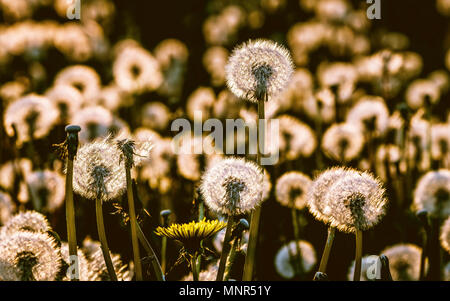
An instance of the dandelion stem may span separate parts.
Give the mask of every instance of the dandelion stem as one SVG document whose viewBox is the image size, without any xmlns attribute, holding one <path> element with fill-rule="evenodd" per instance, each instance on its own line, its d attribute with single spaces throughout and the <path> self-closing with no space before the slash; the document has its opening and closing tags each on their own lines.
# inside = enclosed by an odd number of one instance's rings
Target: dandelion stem
<svg viewBox="0 0 450 301">
<path fill-rule="evenodd" d="M 246 257 L 244 267 L 243 281 L 251 281 L 253 276 L 254 267 L 254 263 L 256 255 L 256 250 L 258 239 L 259 226 L 260 222 L 261 210 L 261 205 L 252 212 L 250 226 L 249 235 L 249 239 Z M 259 100 L 258 105 L 258 111 L 257 134 L 257 162 L 261 167 L 261 155 L 265 148 L 265 103 L 264 98 L 267 100 L 267 95 Z"/>
<path fill-rule="evenodd" d="M 193 276 L 193 281 L 199 281 L 199 274 L 196 265 L 197 258 L 197 254 L 195 254 L 191 256 L 191 268 Z"/>
<path fill-rule="evenodd" d="M 234 241 L 233 239 L 233 244 L 227 261 L 225 270 L 224 281 L 228 281 L 231 275 L 231 271 L 236 258 L 236 254 L 240 244 L 240 239 L 239 237 L 235 237 Z"/>
<path fill-rule="evenodd" d="M 133 254 L 135 265 L 136 281 L 143 281 L 142 271 L 142 267 L 140 258 L 139 245 L 137 235 L 137 231 L 136 227 L 137 221 L 135 211 L 133 192 L 130 171 L 127 165 L 125 168 L 126 172 L 127 192 L 129 211 L 131 230 Z"/>
<path fill-rule="evenodd" d="M 157 257 L 150 243 L 145 236 L 141 228 L 137 222 L 136 223 L 137 235 L 144 249 L 147 253 L 151 261 L 151 262 L 157 281 L 165 281 L 164 273 L 163 272 Z"/>
<path fill-rule="evenodd" d="M 357 229 L 356 232 L 356 248 L 355 261 L 355 265 L 353 281 L 360 281 L 362 262 L 362 237 L 363 233 L 362 231 Z"/>
<path fill-rule="evenodd" d="M 223 243 L 221 256 L 219 264 L 219 268 L 217 274 L 216 281 L 223 281 L 224 271 L 225 273 L 225 267 L 227 260 L 228 255 L 230 250 L 230 246 L 231 234 L 234 221 L 234 215 L 233 217 L 232 215 L 228 217 L 228 220 L 225 234 Z"/>
<path fill-rule="evenodd" d="M 301 250 L 299 244 L 300 238 L 298 220 L 297 210 L 294 206 L 291 210 L 294 234 L 294 238 L 296 242 L 296 253 L 295 257 L 296 261 L 295 265 L 297 270 L 295 271 L 299 273 L 300 276 L 303 272 L 302 269 L 303 269 L 301 259 L 302 259 Z"/>
<path fill-rule="evenodd" d="M 102 201 L 100 197 L 96 197 L 96 214 L 97 228 L 102 251 L 105 262 L 108 272 L 111 281 L 117 281 L 117 277 L 114 269 L 110 255 L 110 251 L 109 250 L 105 231 L 103 218 Z"/>
<path fill-rule="evenodd" d="M 167 237 L 163 236 L 161 240 L 161 267 L 164 274 L 166 270 L 166 259 L 167 241 Z M 160 214 L 161 215 L 163 219 L 163 223 L 162 225 L 163 227 L 167 227 L 168 225 L 168 219 L 171 212 L 170 210 L 162 210 Z"/>
<path fill-rule="evenodd" d="M 329 257 L 334 239 L 335 235 L 335 228 L 329 226 L 328 231 L 327 239 L 326 243 L 322 256 L 318 272 L 325 273 L 326 271 L 326 269 L 328 262 Z"/>
<path fill-rule="evenodd" d="M 65 192 L 66 198 L 65 202 L 66 206 L 66 213 L 67 233 L 69 249 L 69 253 L 70 259 L 74 258 L 78 258 L 76 237 L 75 214 L 73 195 L 73 161 L 77 151 L 78 143 L 78 132 L 82 129 L 77 126 L 67 126 L 66 129 L 68 135 L 67 140 L 67 148 L 68 152 L 67 163 L 67 169 L 65 187 Z M 79 280 L 79 276 L 76 272 L 75 275 L 71 275 L 71 280 L 75 281 Z M 78 260 L 75 260 L 73 264 L 75 264 L 73 271 L 78 271 Z"/>
</svg>

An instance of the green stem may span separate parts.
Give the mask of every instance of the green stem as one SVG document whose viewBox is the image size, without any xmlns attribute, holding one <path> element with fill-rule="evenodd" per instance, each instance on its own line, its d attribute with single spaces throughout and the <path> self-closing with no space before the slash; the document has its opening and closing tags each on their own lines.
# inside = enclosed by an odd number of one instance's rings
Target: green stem
<svg viewBox="0 0 450 301">
<path fill-rule="evenodd" d="M 329 257 L 334 239 L 335 235 L 335 228 L 329 226 L 328 231 L 327 239 L 326 243 L 322 256 L 318 272 L 325 273 L 326 271 L 327 266 L 329 258 Z"/>
<path fill-rule="evenodd" d="M 196 263 L 197 259 L 197 255 L 195 254 L 191 256 L 191 268 L 193 276 L 193 281 L 199 281 L 199 274 L 197 270 Z"/>
<path fill-rule="evenodd" d="M 223 281 L 224 271 L 225 273 L 225 267 L 230 249 L 230 245 L 231 233 L 234 221 L 234 217 L 229 215 L 228 219 L 225 235 L 223 243 L 220 261 L 216 279 L 216 281 Z"/>
<path fill-rule="evenodd" d="M 73 160 L 69 159 L 67 161 L 67 172 L 65 185 L 66 201 L 65 199 L 66 205 L 66 212 L 67 232 L 69 248 L 69 258 L 78 258 L 73 256 L 77 256 L 77 246 L 76 235 L 75 218 L 75 214 L 73 196 Z M 75 267 L 74 271 L 79 271 L 78 264 L 78 260 L 74 260 Z M 75 277 L 70 279 L 73 281 L 79 281 L 79 275 L 74 275 Z"/>
<path fill-rule="evenodd" d="M 301 250 L 299 245 L 300 239 L 297 211 L 295 207 L 291 207 L 293 208 L 291 209 L 294 234 L 295 244 L 296 248 L 296 252 L 295 256 L 296 262 L 295 264 L 297 269 L 297 271 L 301 276 L 303 274 L 303 270 L 302 259 Z"/>
<path fill-rule="evenodd" d="M 256 256 L 256 250 L 258 239 L 259 226 L 260 222 L 261 210 L 261 205 L 252 212 L 251 219 L 249 234 L 249 240 L 247 250 L 247 254 L 245 259 L 243 279 L 245 281 L 251 281 L 253 277 L 254 268 L 254 264 Z M 264 98 L 259 100 L 258 105 L 258 111 L 257 134 L 257 162 L 261 167 L 261 147 L 264 151 L 265 139 L 265 128 L 264 124 L 265 114 L 265 105 Z M 267 100 L 267 95 L 265 97 Z"/>
<path fill-rule="evenodd" d="M 105 262 L 108 272 L 111 281 L 117 281 L 117 277 L 112 262 L 110 255 L 110 251 L 109 250 L 104 226 L 102 206 L 102 201 L 100 197 L 96 197 L 96 212 L 97 228 L 102 251 Z"/>
<path fill-rule="evenodd" d="M 356 244 L 355 261 L 355 265 L 353 281 L 360 281 L 362 262 L 362 239 L 363 232 L 360 230 L 356 230 Z"/>
<path fill-rule="evenodd" d="M 125 167 L 126 174 L 127 190 L 127 194 L 129 210 L 130 221 L 133 252 L 134 261 L 135 265 L 136 280 L 141 281 L 143 280 L 141 260 L 140 258 L 139 245 L 137 235 L 137 228 L 136 230 L 137 221 L 135 212 L 134 199 L 131 179 L 130 170 L 128 167 Z"/>
<path fill-rule="evenodd" d="M 228 258 L 225 270 L 224 281 L 228 281 L 231 275 L 231 271 L 236 258 L 236 255 L 238 250 L 240 246 L 240 238 L 238 237 L 236 237 L 233 242 L 233 246 L 232 247 L 229 255 Z"/>
<path fill-rule="evenodd" d="M 144 249 L 147 253 L 151 261 L 151 262 L 155 276 L 157 279 L 157 281 L 165 281 L 165 279 L 164 274 L 160 265 L 157 257 L 153 249 L 150 244 L 150 243 L 145 236 L 141 228 L 138 223 L 136 223 L 137 233 L 138 238 L 140 241 Z"/>
</svg>

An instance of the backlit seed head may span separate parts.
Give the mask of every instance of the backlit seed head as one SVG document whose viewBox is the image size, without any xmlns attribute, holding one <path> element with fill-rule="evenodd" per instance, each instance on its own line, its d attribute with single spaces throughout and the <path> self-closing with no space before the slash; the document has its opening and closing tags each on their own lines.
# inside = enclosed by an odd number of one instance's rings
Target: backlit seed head
<svg viewBox="0 0 450 301">
<path fill-rule="evenodd" d="M 314 96 L 311 92 L 308 96 L 304 97 L 304 101 L 302 102 L 302 106 L 305 112 L 310 118 L 315 119 L 320 119 L 322 122 L 327 123 L 334 121 L 335 117 L 335 97 L 330 89 L 324 88 L 315 93 Z"/>
<path fill-rule="evenodd" d="M 450 215 L 450 170 L 444 169 L 440 169 L 440 170 L 428 172 L 420 178 L 415 189 L 414 194 L 413 209 L 416 211 L 423 210 L 427 210 L 428 213 L 434 216 L 441 217 L 446 217 Z"/>
<path fill-rule="evenodd" d="M 412 244 L 398 244 L 391 247 L 387 248 L 383 251 L 381 253 L 388 257 L 389 261 L 389 265 L 391 274 L 394 281 L 415 281 L 419 280 L 420 272 L 420 264 L 422 249 Z"/>
<path fill-rule="evenodd" d="M 3 225 L 7 223 L 10 218 L 11 218 L 16 207 L 8 193 L 2 192 L 0 190 L 0 225 Z"/>
<path fill-rule="evenodd" d="M 441 227 L 441 231 L 440 238 L 441 245 L 449 254 L 450 252 L 450 217 L 448 217 Z"/>
<path fill-rule="evenodd" d="M 65 181 L 63 176 L 54 171 L 48 170 L 42 171 L 34 171 L 26 176 L 26 182 L 28 186 L 28 191 L 29 195 L 28 198 L 32 200 L 36 210 L 44 209 L 48 212 L 53 212 L 60 207 L 64 202 L 65 194 L 64 185 Z"/>
<path fill-rule="evenodd" d="M 89 267 L 89 281 L 110 281 L 109 275 L 107 269 L 101 249 L 98 249 L 92 256 L 91 260 L 88 261 Z M 127 265 L 122 262 L 120 255 L 116 254 L 110 253 L 111 258 L 115 272 L 119 281 L 131 281 L 132 277 Z"/>
<path fill-rule="evenodd" d="M 298 259 L 296 258 L 297 250 L 296 241 L 291 241 L 290 243 L 282 246 L 278 251 L 275 257 L 275 267 L 279 275 L 283 277 L 289 279 L 295 277 L 295 273 L 294 262 Z M 297 242 L 300 250 L 301 256 L 301 260 L 302 270 L 306 273 L 312 270 L 316 263 L 316 255 L 315 251 L 313 247 L 309 242 L 301 240 Z"/>
<path fill-rule="evenodd" d="M 441 160 L 445 158 L 450 152 L 450 124 L 446 123 L 435 124 L 431 125 L 431 155 L 434 160 Z"/>
<path fill-rule="evenodd" d="M 432 80 L 426 79 L 418 79 L 411 83 L 407 88 L 405 97 L 408 105 L 411 109 L 416 110 L 426 105 L 426 101 L 429 101 L 432 105 L 438 102 L 440 98 L 440 92 L 439 88 Z"/>
<path fill-rule="evenodd" d="M 264 178 L 262 170 L 254 163 L 243 159 L 235 158 L 224 159 L 208 169 L 202 177 L 201 190 L 203 196 L 208 207 L 215 212 L 223 214 L 232 215 L 247 213 L 259 206 L 262 201 L 264 186 Z"/>
<path fill-rule="evenodd" d="M 61 258 L 57 249 L 54 239 L 43 233 L 34 233 L 26 231 L 21 231 L 9 236 L 3 237 L 0 243 L 0 280 L 5 281 L 51 281 L 55 279 L 59 271 L 60 263 Z"/>
<path fill-rule="evenodd" d="M 5 237 L 10 236 L 17 232 L 22 231 L 26 231 L 36 233 L 45 233 L 51 229 L 51 228 L 47 219 L 45 216 L 36 211 L 26 211 L 17 214 L 10 218 L 6 224 L 1 228 L 0 233 L 0 237 Z"/>
<path fill-rule="evenodd" d="M 327 203 L 328 200 L 325 197 L 328 191 L 333 184 L 339 179 L 347 174 L 349 170 L 345 168 L 334 167 L 329 169 L 328 169 L 315 178 L 308 192 L 307 200 L 308 200 L 307 206 L 312 215 L 317 219 L 325 223 L 329 223 L 330 208 Z"/>
<path fill-rule="evenodd" d="M 62 70 L 56 75 L 54 84 L 55 86 L 62 85 L 68 85 L 73 87 L 77 89 L 81 93 L 83 97 L 86 102 L 93 101 L 98 95 L 100 91 L 101 83 L 100 78 L 96 71 L 92 68 L 84 65 L 76 65 L 67 67 Z"/>
<path fill-rule="evenodd" d="M 299 210 L 303 209 L 306 205 L 308 192 L 312 184 L 311 178 L 300 172 L 292 171 L 284 174 L 277 180 L 275 191 L 275 195 L 278 202 L 284 206 L 295 208 Z"/>
<path fill-rule="evenodd" d="M 100 140 L 84 145 L 79 149 L 74 161 L 73 178 L 73 188 L 75 192 L 88 199 L 94 200 L 99 197 L 102 201 L 106 201 L 114 199 L 122 195 L 126 187 L 126 179 L 123 162 L 120 164 L 122 154 L 109 140 Z"/>
<path fill-rule="evenodd" d="M 96 241 L 92 240 L 90 236 L 87 236 L 83 241 L 82 246 L 82 250 L 84 254 L 88 260 L 92 260 L 92 258 L 94 254 L 97 250 L 101 250 L 101 243 L 98 241 Z"/>
<path fill-rule="evenodd" d="M 342 123 L 340 124 L 334 124 L 325 131 L 322 142 L 322 148 L 327 156 L 337 161 L 344 162 L 348 162 L 358 157 L 364 145 L 364 137 L 362 133 L 360 128 L 348 123 Z"/>
<path fill-rule="evenodd" d="M 109 129 L 113 126 L 114 118 L 110 111 L 100 106 L 88 106 L 78 111 L 72 116 L 71 120 L 71 124 L 76 124 L 81 127 L 81 131 L 79 134 L 79 141 L 82 143 L 90 142 L 97 138 L 102 137 L 106 137 L 109 133 Z"/>
<path fill-rule="evenodd" d="M 92 272 L 90 270 L 90 265 L 88 261 L 83 253 L 81 249 L 77 248 L 77 256 L 79 272 L 78 276 L 80 281 L 89 281 L 90 279 L 89 277 Z M 68 269 L 70 265 L 73 261 L 71 262 L 69 255 L 69 247 L 67 242 L 62 242 L 60 249 L 60 255 L 63 262 L 64 262 L 63 267 L 63 281 L 69 281 L 72 275 L 67 274 L 72 270 Z"/>
<path fill-rule="evenodd" d="M 214 247 L 218 253 L 222 252 L 223 245 L 226 229 L 223 229 L 217 233 L 212 241 Z M 240 250 L 244 252 L 247 250 L 248 243 L 249 237 L 249 231 L 244 231 L 242 235 L 241 242 Z"/>
<path fill-rule="evenodd" d="M 283 47 L 271 41 L 265 40 L 249 41 L 237 47 L 230 56 L 226 69 L 227 86 L 236 96 L 256 102 L 259 100 L 264 100 L 264 94 L 270 100 L 284 90 L 289 83 L 293 70 L 293 64 L 289 52 Z"/>
<path fill-rule="evenodd" d="M 56 121 L 59 115 L 59 113 L 56 107 L 48 98 L 34 94 L 29 94 L 18 99 L 9 104 L 6 109 L 4 115 L 4 124 L 6 132 L 10 137 L 14 135 L 13 125 L 15 125 L 17 132 L 17 143 L 19 145 L 32 139 L 36 139 L 41 138 L 47 135 Z"/>
<path fill-rule="evenodd" d="M 171 116 L 169 108 L 164 104 L 160 102 L 152 102 L 144 105 L 142 109 L 142 125 L 151 129 L 159 130 L 163 130 L 167 129 L 167 127 L 170 121 Z"/>
<path fill-rule="evenodd" d="M 334 182 L 325 195 L 325 201 L 329 210 L 330 226 L 335 227 L 339 230 L 345 232 L 354 232 L 358 230 L 364 231 L 370 229 L 378 223 L 386 213 L 387 200 L 385 197 L 385 190 L 382 186 L 381 182 L 370 174 L 366 172 L 362 172 L 355 170 L 349 170 L 345 175 Z"/>
<path fill-rule="evenodd" d="M 70 118 L 82 105 L 84 101 L 83 96 L 79 90 L 72 86 L 64 84 L 54 86 L 47 91 L 46 90 L 45 96 L 56 106 L 59 111 L 59 116 L 60 122 L 64 122 L 70 119 Z"/>
<path fill-rule="evenodd" d="M 373 96 L 365 96 L 356 103 L 350 110 L 347 115 L 346 121 L 349 123 L 360 127 L 363 132 L 371 132 L 377 136 L 383 136 L 388 128 L 389 122 L 389 112 L 387 107 L 384 101 L 381 97 Z"/>
</svg>

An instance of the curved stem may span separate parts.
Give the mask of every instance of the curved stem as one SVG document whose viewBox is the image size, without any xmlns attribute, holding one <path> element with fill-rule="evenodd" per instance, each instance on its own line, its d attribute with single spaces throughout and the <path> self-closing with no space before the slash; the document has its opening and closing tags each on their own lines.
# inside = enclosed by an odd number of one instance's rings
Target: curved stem
<svg viewBox="0 0 450 301">
<path fill-rule="evenodd" d="M 224 271 L 225 273 L 225 267 L 230 249 L 231 230 L 232 230 L 234 218 L 233 216 L 229 216 L 228 219 L 225 235 L 223 243 L 220 261 L 216 279 L 216 281 L 223 281 Z"/>
<path fill-rule="evenodd" d="M 157 257 L 153 249 L 150 244 L 150 243 L 145 236 L 141 228 L 138 223 L 136 223 L 137 233 L 138 238 L 141 242 L 142 245 L 144 249 L 147 253 L 151 261 L 151 262 L 157 281 L 165 281 L 164 274 L 160 265 Z"/>
<path fill-rule="evenodd" d="M 107 241 L 106 236 L 103 219 L 102 202 L 100 197 L 96 197 L 96 214 L 97 228 L 102 251 L 105 262 L 108 272 L 111 281 L 117 281 L 117 277 L 113 266 Z"/>
<path fill-rule="evenodd" d="M 329 226 L 328 231 L 327 239 L 326 243 L 322 256 L 318 272 L 325 273 L 326 271 L 326 269 L 328 262 L 329 257 L 334 239 L 335 235 L 335 228 Z"/>
<path fill-rule="evenodd" d="M 78 258 L 73 256 L 77 256 L 77 246 L 76 235 L 75 218 L 75 214 L 73 196 L 73 160 L 69 159 L 67 161 L 67 172 L 65 186 L 66 201 L 65 199 L 66 207 L 66 215 L 67 231 L 69 250 L 69 258 Z M 75 260 L 73 264 L 75 264 L 74 271 L 79 271 L 78 260 Z M 79 275 L 75 274 L 73 278 L 71 276 L 71 281 L 75 281 L 79 280 Z M 71 262 L 73 260 L 68 260 Z"/>
<path fill-rule="evenodd" d="M 360 230 L 356 230 L 356 248 L 355 261 L 355 265 L 353 281 L 360 281 L 362 262 L 362 238 L 363 232 Z"/>
<path fill-rule="evenodd" d="M 136 227 L 137 221 L 135 212 L 133 191 L 131 179 L 130 170 L 128 167 L 125 167 L 126 172 L 127 192 L 129 211 L 131 230 L 133 254 L 135 266 L 136 280 L 141 282 L 143 279 L 142 272 L 142 268 L 139 249 L 139 245 L 137 235 L 137 231 Z"/>
</svg>

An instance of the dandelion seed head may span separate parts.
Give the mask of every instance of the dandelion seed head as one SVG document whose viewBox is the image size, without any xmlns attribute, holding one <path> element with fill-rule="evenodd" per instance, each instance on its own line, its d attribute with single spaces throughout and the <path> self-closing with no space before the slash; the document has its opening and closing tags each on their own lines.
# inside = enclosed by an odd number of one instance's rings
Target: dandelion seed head
<svg viewBox="0 0 450 301">
<path fill-rule="evenodd" d="M 299 210 L 303 209 L 307 205 L 307 200 L 308 192 L 312 184 L 311 178 L 300 172 L 292 171 L 284 174 L 277 180 L 275 190 L 275 195 L 278 202 L 283 205 L 291 208 L 295 208 Z"/>
<path fill-rule="evenodd" d="M 56 85 L 49 89 L 44 95 L 58 108 L 60 121 L 62 122 L 69 119 L 82 105 L 84 101 L 83 95 L 81 94 L 79 90 L 70 85 Z"/>
<path fill-rule="evenodd" d="M 21 231 L 3 238 L 0 244 L 0 280 L 7 281 L 33 280 L 40 281 L 51 281 L 55 279 L 59 271 L 60 263 L 60 256 L 53 238 L 43 233 L 34 233 L 26 231 Z"/>
<path fill-rule="evenodd" d="M 388 257 L 389 261 L 389 265 L 391 274 L 394 281 L 415 281 L 419 280 L 420 272 L 420 265 L 422 249 L 412 244 L 398 244 L 387 248 L 381 253 Z"/>
<path fill-rule="evenodd" d="M 192 120 L 194 120 L 196 112 L 202 112 L 202 120 L 206 120 L 210 117 L 212 108 L 216 99 L 215 93 L 212 88 L 206 87 L 199 87 L 190 95 L 187 101 L 187 107 L 186 109 L 188 117 Z"/>
<path fill-rule="evenodd" d="M 429 74 L 428 79 L 430 80 L 434 83 L 441 93 L 441 94 L 445 94 L 448 90 L 450 86 L 450 81 L 449 74 L 444 70 L 436 70 Z"/>
<path fill-rule="evenodd" d="M 42 206 L 42 208 L 51 213 L 60 208 L 64 201 L 65 195 L 64 183 L 65 183 L 64 177 L 58 173 L 54 171 L 48 170 L 42 171 L 35 171 L 31 173 L 26 176 L 26 182 L 29 188 L 29 194 L 28 198 L 30 198 L 36 202 L 35 205 L 37 207 Z M 40 204 L 36 204 L 39 200 Z"/>
<path fill-rule="evenodd" d="M 82 281 L 88 281 L 90 280 L 90 276 L 92 272 L 90 270 L 90 265 L 86 257 L 83 253 L 81 249 L 77 248 L 77 256 L 79 271 L 79 280 Z M 60 250 L 60 255 L 62 259 L 67 265 L 68 268 L 71 262 L 69 254 L 69 246 L 67 242 L 63 242 L 61 245 Z M 64 273 L 63 280 L 65 281 L 69 281 L 69 276 L 65 273 Z M 67 272 L 68 271 L 64 271 L 62 272 Z"/>
<path fill-rule="evenodd" d="M 110 281 L 110 279 L 101 249 L 99 249 L 93 253 L 92 258 L 88 262 L 90 270 L 89 273 L 89 281 Z M 127 265 L 122 262 L 120 255 L 116 254 L 110 253 L 111 260 L 118 279 L 120 281 L 131 281 L 131 274 L 129 270 Z"/>
<path fill-rule="evenodd" d="M 312 94 L 305 98 L 302 104 L 303 109 L 308 116 L 314 119 L 319 118 L 322 122 L 329 123 L 335 120 L 335 97 L 330 89 L 324 88 L 316 92 L 315 95 Z"/>
<path fill-rule="evenodd" d="M 293 65 L 288 51 L 283 47 L 271 41 L 265 40 L 255 40 L 243 44 L 235 49 L 230 56 L 226 69 L 227 86 L 236 96 L 256 102 L 266 93 L 269 100 L 273 98 L 286 88 L 290 80 L 293 70 Z"/>
<path fill-rule="evenodd" d="M 321 86 L 326 87 L 338 86 L 337 95 L 337 101 L 343 103 L 347 102 L 351 97 L 353 93 L 358 77 L 357 72 L 355 68 L 352 64 L 348 63 L 337 63 L 333 63 L 323 64 L 319 65 L 318 72 L 318 78 Z"/>
<path fill-rule="evenodd" d="M 348 162 L 358 157 L 361 152 L 364 145 L 365 140 L 360 128 L 347 123 L 342 123 L 338 124 L 334 124 L 326 130 L 323 136 L 322 141 L 322 148 L 327 156 L 337 161 L 344 162 Z"/>
<path fill-rule="evenodd" d="M 433 104 L 437 103 L 440 98 L 440 92 L 439 88 L 433 81 L 425 79 L 418 79 L 411 83 L 407 88 L 405 96 L 407 103 L 411 109 L 415 110 L 426 105 L 426 98 Z"/>
<path fill-rule="evenodd" d="M 2 192 L 0 190 L 0 225 L 5 225 L 8 221 L 12 217 L 16 207 L 8 193 Z"/>
<path fill-rule="evenodd" d="M 229 54 L 228 50 L 226 48 L 219 46 L 214 46 L 207 49 L 204 54 L 202 59 L 203 65 L 211 77 L 211 82 L 213 86 L 221 86 L 225 84 L 225 69 L 227 62 Z"/>
<path fill-rule="evenodd" d="M 123 193 L 126 187 L 126 179 L 123 164 L 120 164 L 121 160 L 121 153 L 116 147 L 106 140 L 99 140 L 88 144 L 83 145 L 78 151 L 74 161 L 74 166 L 73 171 L 74 175 L 73 188 L 75 192 L 88 199 L 95 200 L 98 196 L 104 201 L 115 199 Z"/>
<path fill-rule="evenodd" d="M 162 69 L 167 69 L 171 64 L 174 59 L 182 63 L 186 63 L 189 56 L 189 52 L 185 44 L 179 40 L 175 39 L 165 39 L 158 44 L 155 48 L 154 53 L 156 59 L 159 63 Z"/>
<path fill-rule="evenodd" d="M 159 130 L 163 130 L 167 129 L 167 127 L 170 121 L 171 115 L 168 107 L 160 102 L 152 102 L 144 105 L 142 109 L 142 125 L 151 129 Z"/>
<path fill-rule="evenodd" d="M 94 101 L 98 95 L 100 91 L 101 83 L 100 78 L 96 71 L 92 68 L 84 65 L 73 65 L 65 68 L 58 73 L 55 78 L 54 85 L 56 86 L 63 85 L 67 85 L 71 86 L 75 88 L 81 93 L 83 97 L 86 102 Z"/>
<path fill-rule="evenodd" d="M 450 123 L 440 123 L 438 124 L 431 124 L 431 155 L 434 160 L 441 160 L 450 153 Z"/>
<path fill-rule="evenodd" d="M 309 242 L 301 240 L 297 242 L 296 241 L 292 241 L 289 243 L 282 246 L 278 251 L 275 257 L 275 267 L 278 274 L 287 279 L 292 279 L 295 275 L 295 269 L 293 263 L 296 259 L 297 253 L 297 249 L 296 242 L 300 250 L 301 256 L 301 262 L 302 270 L 306 273 L 310 272 L 314 267 L 317 261 L 316 257 L 316 253 L 313 247 Z"/>
<path fill-rule="evenodd" d="M 384 180 L 387 180 L 387 173 L 398 172 L 390 169 L 398 164 L 399 172 L 403 172 L 406 167 L 401 160 L 401 152 L 400 148 L 396 145 L 390 144 L 385 145 L 380 145 L 377 150 L 375 157 L 375 167 L 377 175 Z"/>
<path fill-rule="evenodd" d="M 49 101 L 48 98 L 34 94 L 29 94 L 14 101 L 7 106 L 4 115 L 4 124 L 6 132 L 9 136 L 13 136 L 14 132 L 13 125 L 15 125 L 17 132 L 17 144 L 19 145 L 32 139 L 32 138 L 37 139 L 44 137 L 48 134 L 59 116 L 59 113 L 54 104 Z M 33 137 L 30 136 L 31 133 Z"/>
<path fill-rule="evenodd" d="M 81 131 L 79 134 L 79 140 L 82 144 L 93 140 L 100 137 L 106 137 L 109 133 L 109 129 L 113 126 L 114 118 L 110 111 L 100 106 L 89 106 L 81 109 L 74 114 L 71 119 L 71 124 L 76 124 L 81 127 Z"/>
<path fill-rule="evenodd" d="M 385 190 L 379 180 L 373 177 L 370 173 L 353 170 L 349 170 L 345 175 L 332 184 L 325 196 L 325 201 L 330 208 L 330 226 L 335 227 L 339 230 L 345 232 L 354 232 L 357 230 L 364 231 L 369 229 L 379 223 L 386 213 L 387 200 L 385 196 Z"/>
<path fill-rule="evenodd" d="M 4 238 L 5 237 L 10 236 L 17 232 L 22 231 L 26 231 L 36 233 L 45 233 L 51 229 L 50 225 L 46 217 L 40 213 L 36 211 L 25 211 L 17 214 L 10 218 L 4 226 L 0 230 L 0 237 Z"/>
<path fill-rule="evenodd" d="M 232 215 L 247 213 L 259 206 L 261 202 L 264 189 L 263 183 L 264 179 L 263 172 L 257 165 L 252 162 L 237 158 L 228 158 L 222 160 L 207 170 L 202 177 L 201 190 L 205 203 L 212 211 L 223 214 Z"/>
<path fill-rule="evenodd" d="M 436 171 L 429 171 L 418 180 L 417 185 L 414 191 L 413 209 L 416 211 L 425 210 L 430 214 L 434 216 L 445 217 L 450 215 L 450 170 L 445 169 L 441 169 Z"/>
<path fill-rule="evenodd" d="M 164 78 L 157 60 L 153 56 L 153 55 L 143 48 L 139 46 L 130 46 L 128 45 L 120 49 L 113 64 L 113 70 L 114 80 L 117 86 L 121 88 L 124 91 L 130 93 L 141 93 L 156 90 L 162 83 Z"/>
<path fill-rule="evenodd" d="M 350 170 L 343 168 L 334 167 L 326 170 L 316 177 L 313 182 L 310 189 L 309 189 L 307 198 L 308 202 L 307 205 L 310 212 L 315 218 L 325 223 L 329 223 L 330 219 L 329 216 L 331 209 L 327 202 L 328 201 L 325 197 L 328 191 L 333 184 L 339 179 L 345 176 Z"/>
<path fill-rule="evenodd" d="M 365 96 L 356 103 L 350 110 L 347 115 L 346 119 L 347 123 L 353 124 L 361 128 L 365 132 L 372 131 L 376 136 L 380 136 L 384 135 L 388 128 L 389 122 L 389 112 L 384 101 L 381 97 L 373 96 Z"/>
<path fill-rule="evenodd" d="M 10 191 L 13 189 L 14 181 L 16 176 L 14 164 L 16 164 L 16 168 L 20 169 L 24 173 L 22 174 L 27 174 L 31 173 L 33 165 L 30 159 L 25 158 L 21 158 L 15 162 L 13 161 L 9 161 L 0 166 L 0 186 L 4 188 L 5 190 Z M 22 181 L 22 187 L 24 184 Z"/>
<path fill-rule="evenodd" d="M 226 229 L 223 229 L 217 233 L 212 241 L 214 247 L 218 253 L 222 252 L 223 245 Z M 240 250 L 244 252 L 246 252 L 248 244 L 249 236 L 249 231 L 245 231 L 242 233 Z"/>
<path fill-rule="evenodd" d="M 376 256 L 370 255 L 372 256 L 366 256 L 362 257 L 361 270 L 361 276 L 360 280 L 363 281 L 371 281 L 376 279 L 372 279 L 368 278 L 368 273 L 372 272 L 369 269 L 378 263 L 373 259 L 378 256 Z M 347 276 L 348 281 L 353 281 L 355 265 L 355 261 L 353 260 L 349 268 Z"/>
<path fill-rule="evenodd" d="M 441 228 L 440 237 L 441 246 L 449 253 L 450 253 L 450 217 L 448 217 L 444 222 Z"/>
</svg>

